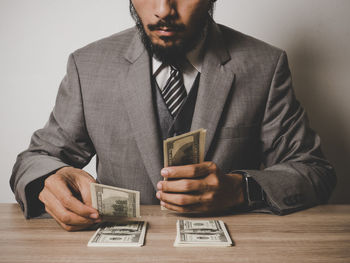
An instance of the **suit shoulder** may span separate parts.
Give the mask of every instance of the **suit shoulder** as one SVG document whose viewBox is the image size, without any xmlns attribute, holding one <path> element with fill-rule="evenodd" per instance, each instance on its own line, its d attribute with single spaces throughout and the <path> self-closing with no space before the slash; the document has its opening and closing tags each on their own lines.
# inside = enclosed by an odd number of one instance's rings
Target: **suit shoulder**
<svg viewBox="0 0 350 263">
<path fill-rule="evenodd" d="M 239 54 L 242 56 L 246 56 L 253 59 L 264 60 L 272 59 L 274 61 L 280 57 L 283 52 L 283 50 L 256 38 L 242 33 L 226 26 L 222 25 L 218 25 L 221 32 L 224 40 L 229 52 L 236 55 Z"/>
<path fill-rule="evenodd" d="M 133 38 L 137 33 L 137 29 L 134 27 L 125 30 L 104 38 L 93 42 L 73 52 L 74 57 L 81 59 L 87 59 L 91 58 L 98 59 L 98 57 L 105 57 L 109 54 L 113 53 L 113 56 L 118 56 L 122 57 L 125 51 L 128 47 Z"/>
</svg>

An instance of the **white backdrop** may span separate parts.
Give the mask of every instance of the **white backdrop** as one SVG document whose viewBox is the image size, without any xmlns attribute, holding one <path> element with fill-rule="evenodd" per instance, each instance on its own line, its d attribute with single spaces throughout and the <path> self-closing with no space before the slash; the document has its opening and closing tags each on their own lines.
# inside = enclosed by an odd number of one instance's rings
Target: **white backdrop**
<svg viewBox="0 0 350 263">
<path fill-rule="evenodd" d="M 129 15 L 127 0 L 59 0 L 0 0 L 0 125 L 0 202 L 13 202 L 14 198 L 8 183 L 17 154 L 27 147 L 32 133 L 44 125 L 54 104 L 56 93 L 60 82 L 64 75 L 68 55 L 76 49 L 96 40 L 132 26 L 133 22 Z M 292 1 L 270 0 L 218 0 L 215 15 L 217 21 L 270 43 L 287 51 L 293 75 L 295 89 L 299 99 L 309 114 L 312 127 L 317 130 L 323 141 L 323 151 L 335 166 L 338 174 L 338 184 L 332 199 L 332 203 L 350 203 L 350 178 L 349 174 L 350 140 L 350 18 L 350 0 L 296 0 Z M 95 175 L 93 163 L 86 169 Z"/>
</svg>

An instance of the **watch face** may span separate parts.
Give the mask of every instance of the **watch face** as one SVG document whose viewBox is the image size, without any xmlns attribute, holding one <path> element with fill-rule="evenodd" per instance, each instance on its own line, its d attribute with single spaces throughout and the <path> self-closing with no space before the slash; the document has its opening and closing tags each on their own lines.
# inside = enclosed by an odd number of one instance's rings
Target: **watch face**
<svg viewBox="0 0 350 263">
<path fill-rule="evenodd" d="M 251 202 L 262 201 L 263 201 L 262 192 L 262 190 L 260 186 L 252 177 L 248 177 L 248 182 L 249 194 L 249 198 Z"/>
</svg>

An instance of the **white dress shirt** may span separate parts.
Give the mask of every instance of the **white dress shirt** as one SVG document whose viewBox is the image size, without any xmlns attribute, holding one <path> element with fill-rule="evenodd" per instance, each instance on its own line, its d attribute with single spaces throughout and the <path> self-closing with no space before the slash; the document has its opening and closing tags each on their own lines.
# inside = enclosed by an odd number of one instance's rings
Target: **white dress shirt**
<svg viewBox="0 0 350 263">
<path fill-rule="evenodd" d="M 199 72 L 200 74 L 203 61 L 203 47 L 205 36 L 202 39 L 193 50 L 187 53 L 186 57 L 188 61 L 181 69 L 183 75 L 184 85 L 188 95 L 190 91 L 196 78 Z M 161 90 L 163 89 L 170 75 L 170 66 L 166 66 L 157 74 L 156 79 L 158 85 Z M 158 70 L 162 63 L 154 57 L 152 59 L 152 72 L 153 74 Z"/>
</svg>

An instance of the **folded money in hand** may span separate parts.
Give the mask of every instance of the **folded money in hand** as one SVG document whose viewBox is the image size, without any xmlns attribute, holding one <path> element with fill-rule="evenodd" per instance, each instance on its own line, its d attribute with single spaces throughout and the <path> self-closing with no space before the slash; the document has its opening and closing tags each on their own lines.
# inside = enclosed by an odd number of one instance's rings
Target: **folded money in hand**
<svg viewBox="0 0 350 263">
<path fill-rule="evenodd" d="M 177 136 L 166 139 L 163 143 L 164 167 L 173 166 L 196 164 L 200 163 L 204 161 L 205 140 L 206 134 L 206 129 L 198 129 L 200 130 L 193 131 Z M 167 210 L 167 208 L 161 207 L 162 210 Z M 164 180 L 168 180 L 165 177 Z"/>
<path fill-rule="evenodd" d="M 204 151 L 205 145 L 206 129 L 200 129 L 195 131 L 190 132 L 166 139 L 163 143 L 164 159 L 164 167 L 194 164 L 200 163 L 204 161 Z"/>
<path fill-rule="evenodd" d="M 91 190 L 92 206 L 99 211 L 99 213 L 104 219 L 111 218 L 129 218 L 140 217 L 140 192 L 111 186 L 101 184 L 91 183 Z"/>
<path fill-rule="evenodd" d="M 230 237 L 223 221 L 219 220 L 177 220 L 177 235 L 174 244 L 175 247 L 186 247 L 213 246 L 232 246 L 232 241 Z"/>
</svg>

